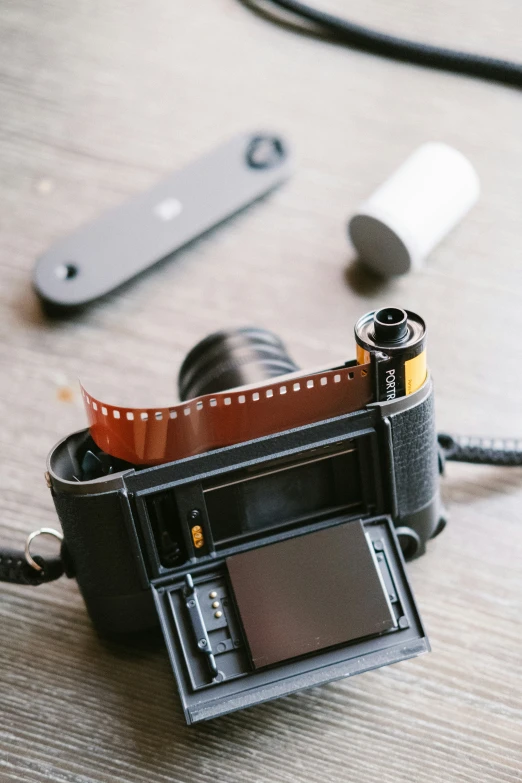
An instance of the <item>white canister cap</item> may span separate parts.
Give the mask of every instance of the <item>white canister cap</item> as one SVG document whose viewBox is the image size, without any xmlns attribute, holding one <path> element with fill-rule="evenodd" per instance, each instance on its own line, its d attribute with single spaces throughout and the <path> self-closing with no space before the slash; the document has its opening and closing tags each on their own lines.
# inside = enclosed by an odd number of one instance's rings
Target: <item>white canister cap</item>
<svg viewBox="0 0 522 783">
<path fill-rule="evenodd" d="M 430 142 L 419 147 L 361 206 L 349 222 L 349 234 L 362 262 L 381 275 L 386 277 L 403 274 L 421 266 L 428 254 L 465 215 L 478 199 L 480 188 L 478 176 L 472 165 L 462 153 L 443 143 Z"/>
</svg>

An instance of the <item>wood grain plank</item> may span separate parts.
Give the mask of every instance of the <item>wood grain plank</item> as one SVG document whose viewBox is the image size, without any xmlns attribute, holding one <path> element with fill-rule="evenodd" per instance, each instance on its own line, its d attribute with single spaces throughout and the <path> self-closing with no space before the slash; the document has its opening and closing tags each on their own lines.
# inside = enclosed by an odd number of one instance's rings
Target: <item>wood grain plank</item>
<svg viewBox="0 0 522 783">
<path fill-rule="evenodd" d="M 366 310 L 387 303 L 420 310 L 430 327 L 429 358 L 436 385 L 439 428 L 474 434 L 522 435 L 520 337 L 522 331 L 520 237 L 522 102 L 514 90 L 380 60 L 294 34 L 264 21 L 236 0 L 88 2 L 4 0 L 0 12 L 0 540 L 21 547 L 28 530 L 57 523 L 43 475 L 46 454 L 58 438 L 85 425 L 75 379 L 98 380 L 110 400 L 126 388 L 134 404 L 169 404 L 175 400 L 174 379 L 182 357 L 195 341 L 214 329 L 254 322 L 279 332 L 302 367 L 353 357 L 352 323 Z M 138 647 L 104 641 L 93 631 L 74 582 L 65 580 L 33 590 L 2 585 L 0 602 L 2 703 L 0 726 L 0 780 L 28 783 L 153 783 L 219 780 L 273 783 L 344 780 L 361 783 L 521 781 L 522 470 L 449 465 L 443 491 L 452 522 L 423 558 L 410 566 L 410 575 L 434 649 L 431 655 L 264 705 L 189 729 L 185 727 L 165 652 L 159 639 Z M 109 299 L 66 321 L 47 320 L 30 289 L 34 258 L 58 237 L 187 162 L 235 132 L 251 127 L 272 127 L 288 135 L 296 147 L 297 173 L 284 187 Z M 345 239 L 348 215 L 417 144 L 434 138 L 457 146 L 476 164 L 483 186 L 482 199 L 466 220 L 437 249 L 421 273 L 384 285 L 361 272 Z M 392 32 L 507 57 L 520 57 L 521 5 L 514 0 L 413 3 L 343 0 L 325 0 L 325 6 Z M 64 403 L 62 389 L 72 389 L 72 401 Z"/>
</svg>

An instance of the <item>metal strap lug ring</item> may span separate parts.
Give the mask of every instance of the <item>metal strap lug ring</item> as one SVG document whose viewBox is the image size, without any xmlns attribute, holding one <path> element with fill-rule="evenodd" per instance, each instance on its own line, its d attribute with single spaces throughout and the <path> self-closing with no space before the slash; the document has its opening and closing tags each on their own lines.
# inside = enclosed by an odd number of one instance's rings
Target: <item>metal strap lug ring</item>
<svg viewBox="0 0 522 783">
<path fill-rule="evenodd" d="M 52 536 L 62 542 L 63 540 L 63 534 L 56 530 L 51 528 L 42 528 L 31 533 L 27 538 L 25 546 L 25 559 L 30 566 L 37 571 L 43 571 L 42 567 L 32 558 L 30 551 L 30 547 L 33 540 L 39 536 L 44 535 Z"/>
</svg>

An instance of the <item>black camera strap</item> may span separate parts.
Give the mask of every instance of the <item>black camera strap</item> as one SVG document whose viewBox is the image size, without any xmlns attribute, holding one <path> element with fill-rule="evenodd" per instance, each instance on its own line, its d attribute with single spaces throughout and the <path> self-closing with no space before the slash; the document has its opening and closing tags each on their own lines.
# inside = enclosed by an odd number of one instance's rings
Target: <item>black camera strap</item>
<svg viewBox="0 0 522 783">
<path fill-rule="evenodd" d="M 62 576 L 64 568 L 61 558 L 57 557 L 53 558 L 44 558 L 37 555 L 34 559 L 41 569 L 40 571 L 33 568 L 25 559 L 24 552 L 17 550 L 2 548 L 0 551 L 0 582 L 7 582 L 19 584 L 37 586 L 41 584 L 55 580 Z"/>
<path fill-rule="evenodd" d="M 307 35 L 314 34 L 322 37 L 326 36 L 349 47 L 391 59 L 488 80 L 520 88 L 522 84 L 522 63 L 488 56 L 467 51 L 461 51 L 406 39 L 360 25 L 297 0 L 270 0 L 266 9 L 255 0 L 240 0 L 246 5 L 263 17 L 285 26 L 294 31 L 304 31 Z M 271 13 L 271 5 L 290 14 L 289 18 Z M 294 19 L 303 21 L 310 24 L 302 27 L 294 23 Z"/>
<path fill-rule="evenodd" d="M 56 538 L 62 545 L 63 551 L 63 535 L 52 528 L 42 528 L 28 535 L 24 551 L 5 548 L 0 548 L 0 582 L 8 582 L 17 584 L 37 586 L 44 583 L 56 580 L 61 577 L 65 570 L 62 556 L 46 557 L 39 555 L 32 556 L 30 549 L 32 541 L 39 536 L 46 535 Z"/>
<path fill-rule="evenodd" d="M 439 451 L 444 461 L 466 462 L 473 464 L 495 465 L 509 467 L 522 466 L 522 439 L 477 438 L 439 433 L 438 438 Z"/>
</svg>

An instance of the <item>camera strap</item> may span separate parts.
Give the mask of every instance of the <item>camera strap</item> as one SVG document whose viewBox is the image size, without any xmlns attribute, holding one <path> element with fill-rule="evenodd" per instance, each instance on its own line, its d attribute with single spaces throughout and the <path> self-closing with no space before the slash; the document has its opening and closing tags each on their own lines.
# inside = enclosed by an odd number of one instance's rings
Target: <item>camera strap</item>
<svg viewBox="0 0 522 783">
<path fill-rule="evenodd" d="M 494 465 L 508 467 L 522 466 L 522 440 L 515 438 L 510 439 L 502 438 L 484 438 L 453 435 L 439 432 L 438 437 L 439 452 L 443 462 L 448 461 L 464 462 L 475 464 Z"/>
<path fill-rule="evenodd" d="M 480 78 L 504 84 L 520 87 L 522 83 L 522 63 L 466 51 L 462 51 L 406 39 L 360 25 L 342 17 L 327 12 L 298 0 L 271 0 L 266 9 L 253 0 L 249 1 L 246 5 L 263 17 L 283 25 L 294 31 L 302 31 L 307 35 L 326 36 L 349 47 L 391 59 Z M 270 4 L 291 15 L 288 21 L 284 17 L 271 13 Z M 305 27 L 295 23 L 293 19 L 305 22 Z"/>
<path fill-rule="evenodd" d="M 53 581 L 61 577 L 64 572 L 64 564 L 61 556 L 49 557 L 44 557 L 40 555 L 31 555 L 30 549 L 32 541 L 39 536 L 44 535 L 52 536 L 63 543 L 63 535 L 52 528 L 42 528 L 28 535 L 24 551 L 7 548 L 0 548 L 0 582 L 7 582 L 17 584 L 37 586 L 44 583 Z"/>
</svg>

